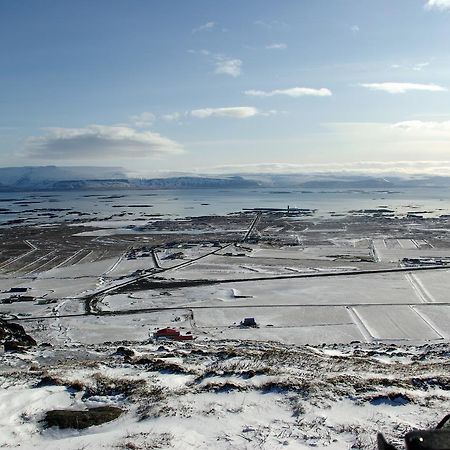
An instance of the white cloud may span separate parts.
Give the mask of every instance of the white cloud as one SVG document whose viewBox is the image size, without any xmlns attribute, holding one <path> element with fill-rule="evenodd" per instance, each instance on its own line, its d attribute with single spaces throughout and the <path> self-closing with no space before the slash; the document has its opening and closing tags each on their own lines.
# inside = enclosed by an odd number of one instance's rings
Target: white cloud
<svg viewBox="0 0 450 450">
<path fill-rule="evenodd" d="M 235 59 L 231 58 L 221 55 L 215 55 L 214 60 L 215 58 L 215 74 L 221 74 L 228 75 L 233 77 L 237 77 L 241 74 L 242 62 L 240 59 Z"/>
<path fill-rule="evenodd" d="M 182 115 L 182 114 L 178 112 L 176 112 L 167 114 L 161 116 L 163 120 L 169 121 L 175 121 L 179 120 Z"/>
<path fill-rule="evenodd" d="M 213 21 L 209 21 L 204 24 L 199 26 L 199 27 L 192 29 L 192 33 L 195 33 L 203 31 L 210 31 L 214 28 L 216 27 L 217 23 Z"/>
<path fill-rule="evenodd" d="M 211 55 L 211 52 L 205 49 L 198 50 L 192 49 L 188 49 L 187 52 L 191 54 L 199 54 L 204 56 L 208 56 Z"/>
<path fill-rule="evenodd" d="M 430 63 L 429 62 L 426 62 L 422 63 L 418 63 L 414 65 L 412 69 L 415 71 L 421 71 L 426 67 L 430 65 Z"/>
<path fill-rule="evenodd" d="M 439 9 L 441 10 L 450 9 L 450 0 L 427 0 L 427 3 L 425 4 L 425 8 L 430 10 L 431 9 Z"/>
<path fill-rule="evenodd" d="M 138 127 L 147 127 L 151 125 L 154 121 L 156 117 L 153 113 L 149 112 L 144 112 L 142 113 L 137 115 L 133 115 L 129 117 L 130 122 L 135 126 Z"/>
<path fill-rule="evenodd" d="M 360 31 L 360 27 L 357 25 L 352 25 L 354 26 L 350 26 L 352 27 L 350 28 L 353 33 L 358 33 Z"/>
<path fill-rule="evenodd" d="M 207 58 L 215 67 L 214 73 L 221 75 L 228 75 L 233 77 L 237 77 L 241 74 L 242 68 L 242 60 L 226 56 L 227 55 L 213 53 L 208 50 L 204 49 L 198 50 L 189 49 L 188 52 L 192 54 L 196 54 L 201 55 Z"/>
<path fill-rule="evenodd" d="M 295 88 L 283 89 L 278 89 L 270 91 L 253 90 L 249 90 L 245 91 L 245 95 L 259 97 L 270 97 L 278 95 L 283 95 L 291 97 L 314 96 L 324 97 L 333 95 L 329 89 L 325 88 L 316 89 L 312 88 L 300 87 L 293 87 Z"/>
<path fill-rule="evenodd" d="M 283 114 L 287 114 L 287 112 L 285 111 L 273 110 L 269 110 L 267 111 L 259 111 L 258 114 L 264 116 L 268 117 L 271 116 Z"/>
<path fill-rule="evenodd" d="M 417 71 L 422 71 L 431 64 L 429 63 L 431 62 L 421 62 L 423 63 L 407 64 L 403 64 L 405 65 L 399 64 L 392 64 L 390 67 L 393 69 L 401 69 Z"/>
<path fill-rule="evenodd" d="M 219 117 L 228 117 L 232 118 L 243 119 L 251 117 L 261 113 L 254 107 L 243 106 L 241 107 L 233 107 L 211 108 L 207 108 L 192 110 L 190 114 L 194 117 L 198 118 Z"/>
<path fill-rule="evenodd" d="M 84 128 L 47 128 L 47 134 L 28 138 L 26 142 L 26 152 L 28 156 L 45 159 L 71 160 L 86 159 L 102 159 L 112 157 L 135 158 L 143 158 L 151 156 L 181 152 L 181 146 L 176 142 L 157 133 L 138 131 L 128 126 L 113 126 L 91 125 Z"/>
<path fill-rule="evenodd" d="M 392 128 L 399 130 L 404 131 L 410 134 L 423 135 L 427 135 L 427 137 L 433 137 L 438 138 L 445 137 L 450 138 L 450 121 L 428 121 L 412 120 L 410 121 L 405 121 L 396 123 L 392 125 Z"/>
<path fill-rule="evenodd" d="M 271 49 L 278 50 L 284 50 L 287 48 L 287 44 L 285 43 L 275 43 L 268 45 L 264 48 L 271 50 Z"/>
<path fill-rule="evenodd" d="M 285 22 L 276 20 L 271 21 L 257 20 L 253 23 L 258 26 L 259 26 L 268 30 L 277 29 L 281 30 L 285 30 L 289 29 L 289 25 Z"/>
<path fill-rule="evenodd" d="M 405 83 L 391 82 L 385 82 L 381 83 L 361 83 L 360 86 L 373 90 L 382 91 L 392 94 L 400 94 L 405 93 L 411 91 L 417 91 L 440 92 L 447 91 L 447 88 L 434 84 Z"/>
</svg>

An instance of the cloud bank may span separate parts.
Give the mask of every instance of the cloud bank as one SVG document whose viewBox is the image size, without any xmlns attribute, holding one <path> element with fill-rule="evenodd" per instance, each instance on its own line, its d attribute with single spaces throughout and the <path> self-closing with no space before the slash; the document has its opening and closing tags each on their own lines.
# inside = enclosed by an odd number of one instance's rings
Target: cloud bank
<svg viewBox="0 0 450 450">
<path fill-rule="evenodd" d="M 379 91 L 383 91 L 392 94 L 401 94 L 406 93 L 410 91 L 417 91 L 440 92 L 447 91 L 447 88 L 434 84 L 407 83 L 389 82 L 384 82 L 382 83 L 361 83 L 360 86 L 373 90 Z"/>
<path fill-rule="evenodd" d="M 26 142 L 26 154 L 30 157 L 42 159 L 72 160 L 85 159 L 102 159 L 110 157 L 135 158 L 142 158 L 167 154 L 179 153 L 183 150 L 178 143 L 157 133 L 146 131 L 138 131 L 128 126 L 113 126 L 91 125 L 84 128 L 46 128 L 47 134 L 28 138 Z"/>
<path fill-rule="evenodd" d="M 445 137 L 450 138 L 450 121 L 427 121 L 414 120 L 410 121 L 405 121 L 396 123 L 392 125 L 392 128 L 410 133 L 421 134 L 425 134 L 430 136 L 439 137 Z"/>
<path fill-rule="evenodd" d="M 450 0 L 428 0 L 424 7 L 427 9 L 437 9 L 441 10 L 450 9 Z"/>
<path fill-rule="evenodd" d="M 399 161 L 363 161 L 343 163 L 303 164 L 279 163 L 278 162 L 249 164 L 213 166 L 197 169 L 197 172 L 205 173 L 224 174 L 232 174 L 236 173 L 247 174 L 334 174 L 350 175 L 352 174 L 359 175 L 377 175 L 381 176 L 394 175 L 419 175 L 442 176 L 450 176 L 450 161 L 433 160 Z"/>
<path fill-rule="evenodd" d="M 241 107 L 233 107 L 211 108 L 207 108 L 192 110 L 190 114 L 194 117 L 198 118 L 219 117 L 228 117 L 232 118 L 243 119 L 251 117 L 259 114 L 259 110 L 257 108 L 246 106 Z"/>
<path fill-rule="evenodd" d="M 244 91 L 245 95 L 257 97 L 270 97 L 279 95 L 288 96 L 293 98 L 307 96 L 315 96 L 322 97 L 331 96 L 332 92 L 326 88 L 322 88 L 318 89 L 302 87 L 293 87 L 295 88 L 282 89 L 278 89 L 270 91 L 250 90 Z"/>
</svg>

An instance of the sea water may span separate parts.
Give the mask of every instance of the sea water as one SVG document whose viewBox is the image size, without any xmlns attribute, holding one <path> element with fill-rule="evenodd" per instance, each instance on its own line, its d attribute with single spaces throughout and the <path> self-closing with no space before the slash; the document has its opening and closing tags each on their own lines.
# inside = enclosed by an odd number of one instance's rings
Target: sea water
<svg viewBox="0 0 450 450">
<path fill-rule="evenodd" d="M 433 188 L 403 188 L 396 190 L 364 189 L 353 190 L 251 188 L 233 189 L 138 190 L 120 190 L 0 193 L 0 224 L 4 226 L 19 224 L 42 224 L 46 223 L 98 220 L 132 220 L 138 218 L 179 218 L 191 216 L 223 215 L 253 208 L 298 208 L 313 210 L 313 217 L 329 217 L 361 210 L 390 209 L 398 216 L 416 214 L 425 217 L 434 217 L 450 214 L 450 190 Z"/>
</svg>

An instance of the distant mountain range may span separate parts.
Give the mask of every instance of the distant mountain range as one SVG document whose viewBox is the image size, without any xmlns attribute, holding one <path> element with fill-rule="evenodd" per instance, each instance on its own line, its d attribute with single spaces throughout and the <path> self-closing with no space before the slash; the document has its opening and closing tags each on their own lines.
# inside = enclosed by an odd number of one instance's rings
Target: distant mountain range
<svg viewBox="0 0 450 450">
<path fill-rule="evenodd" d="M 204 176 L 183 176 L 145 179 L 141 178 L 128 178 L 123 170 L 119 168 L 87 167 L 64 167 L 47 166 L 43 167 L 26 167 L 0 168 L 0 192 L 39 190 L 70 190 L 113 189 L 176 189 L 199 188 L 232 188 L 257 187 L 261 184 L 257 181 L 245 179 L 239 176 L 210 177 Z"/>
<path fill-rule="evenodd" d="M 0 186 L 32 186 L 50 184 L 55 181 L 74 180 L 107 179 L 127 178 L 122 168 L 118 167 L 73 166 L 68 167 L 46 166 L 31 166 L 27 167 L 12 167 L 0 168 Z"/>
<path fill-rule="evenodd" d="M 179 174 L 175 176 L 155 178 L 137 178 L 129 177 L 123 169 L 116 167 L 78 167 L 34 166 L 32 167 L 18 167 L 0 168 L 0 191 L 5 192 L 39 190 L 83 190 L 116 189 L 153 189 L 250 188 L 262 187 L 275 188 L 330 189 L 378 189 L 389 190 L 410 187 L 439 187 L 446 188 L 450 187 L 450 177 L 416 176 L 393 176 L 385 177 L 354 175 L 350 175 L 339 173 L 315 174 L 310 173 L 288 174 L 265 174 L 251 173 L 245 174 L 203 175 Z"/>
</svg>

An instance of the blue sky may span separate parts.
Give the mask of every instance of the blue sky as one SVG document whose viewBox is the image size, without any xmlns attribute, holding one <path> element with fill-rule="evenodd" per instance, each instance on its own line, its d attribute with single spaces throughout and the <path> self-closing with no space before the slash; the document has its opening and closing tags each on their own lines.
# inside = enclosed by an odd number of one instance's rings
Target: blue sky
<svg viewBox="0 0 450 450">
<path fill-rule="evenodd" d="M 51 0 L 0 0 L 0 165 L 120 165 L 137 174 L 178 171 L 196 172 L 249 171 L 360 170 L 368 171 L 426 171 L 432 173 L 450 172 L 450 131 L 450 0 L 323 0 L 251 1 Z"/>
</svg>

